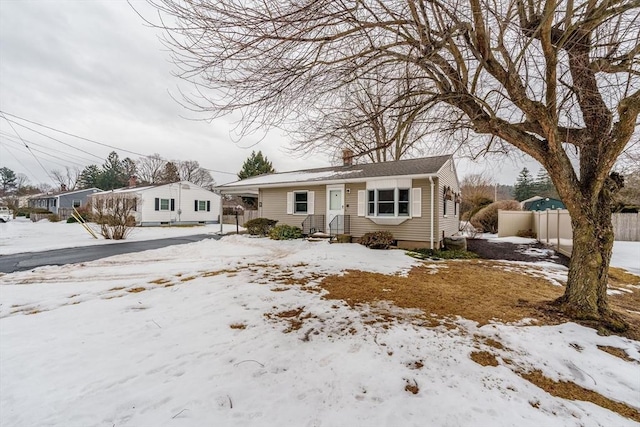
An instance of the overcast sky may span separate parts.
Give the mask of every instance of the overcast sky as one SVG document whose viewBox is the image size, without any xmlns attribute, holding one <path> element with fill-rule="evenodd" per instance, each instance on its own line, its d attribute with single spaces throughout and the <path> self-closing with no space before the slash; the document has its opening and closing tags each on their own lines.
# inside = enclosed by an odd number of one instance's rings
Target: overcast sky
<svg viewBox="0 0 640 427">
<path fill-rule="evenodd" d="M 277 131 L 238 140 L 231 117 L 207 121 L 180 106 L 172 97 L 179 98 L 179 88 L 189 92 L 189 87 L 171 74 L 172 65 L 156 30 L 147 26 L 125 1 L 48 1 L 0 0 L 0 111 L 105 144 L 147 155 L 157 153 L 166 159 L 197 160 L 203 167 L 213 170 L 212 175 L 218 184 L 236 180 L 236 174 L 252 150 L 262 150 L 278 171 L 330 166 L 330 159 L 324 155 L 310 156 L 300 159 L 287 153 L 288 141 L 285 135 Z M 32 183 L 53 183 L 44 170 L 62 169 L 66 166 L 82 168 L 89 164 L 101 164 L 112 149 L 56 132 L 6 115 L 12 122 L 13 127 L 0 115 L 0 165 L 26 175 Z M 457 161 L 459 178 L 471 173 L 485 171 L 499 183 L 513 184 L 519 171 L 526 165 L 535 176 L 538 169 L 537 162 L 507 159 L 500 161 Z M 133 1 L 136 9 L 151 19 L 153 11 L 145 2 Z M 117 150 L 121 157 L 138 158 L 135 154 Z M 54 140 L 23 127 L 25 126 L 59 140 Z M 33 151 L 28 151 L 16 132 Z"/>
</svg>

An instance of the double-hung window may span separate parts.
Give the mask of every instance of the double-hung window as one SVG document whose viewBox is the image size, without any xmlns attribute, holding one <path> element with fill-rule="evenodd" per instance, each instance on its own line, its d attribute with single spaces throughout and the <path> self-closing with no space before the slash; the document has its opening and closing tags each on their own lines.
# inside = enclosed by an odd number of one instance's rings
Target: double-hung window
<svg viewBox="0 0 640 427">
<path fill-rule="evenodd" d="M 304 191 L 305 192 L 294 192 L 294 214 L 303 214 L 308 212 L 308 192 Z"/>
<path fill-rule="evenodd" d="M 409 197 L 410 190 L 405 188 L 397 188 L 393 189 L 372 189 L 367 191 L 367 216 L 377 217 L 378 216 L 382 217 L 387 216 L 392 217 L 405 216 L 409 216 L 410 212 L 410 195 Z"/>
<path fill-rule="evenodd" d="M 168 211 L 169 209 L 170 203 L 169 199 L 162 199 L 161 197 L 160 202 L 160 210 L 163 211 Z"/>
</svg>

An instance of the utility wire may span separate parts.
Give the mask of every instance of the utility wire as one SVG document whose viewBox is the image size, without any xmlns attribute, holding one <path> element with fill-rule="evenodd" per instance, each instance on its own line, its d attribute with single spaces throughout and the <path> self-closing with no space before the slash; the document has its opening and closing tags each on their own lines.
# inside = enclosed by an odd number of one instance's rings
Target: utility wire
<svg viewBox="0 0 640 427">
<path fill-rule="evenodd" d="M 73 157 L 80 161 L 76 163 L 84 167 L 88 163 L 93 163 L 94 160 L 57 149 L 43 144 L 37 143 L 31 140 L 25 138 L 24 140 L 28 143 L 33 146 L 37 146 L 50 151 L 57 153 L 61 155 Z M 7 140 L 11 142 L 15 142 L 18 140 L 15 136 L 2 131 L 0 131 L 0 136 Z M 69 160 L 70 161 L 73 163 L 73 161 Z"/>
<path fill-rule="evenodd" d="M 68 167 L 68 163 L 71 163 L 77 166 L 85 167 L 84 166 L 86 165 L 71 160 L 60 157 L 54 155 L 41 150 L 39 150 L 35 148 L 30 149 L 34 151 L 53 158 L 67 162 L 67 164 L 63 164 L 50 160 L 49 159 L 50 162 L 58 165 L 64 167 Z M 9 140 L 7 138 L 7 141 L 19 145 L 19 143 L 15 141 Z"/>
<path fill-rule="evenodd" d="M 0 146 L 3 146 L 8 153 L 16 160 L 18 164 L 20 164 L 33 180 L 34 184 L 36 184 L 37 179 L 34 179 L 35 178 L 35 174 L 18 159 L 18 158 L 7 146 L 0 143 Z"/>
<path fill-rule="evenodd" d="M 0 110 L 0 115 L 5 119 L 14 132 L 33 156 L 34 158 L 37 162 L 42 168 L 51 181 L 51 182 L 55 184 L 56 182 L 49 173 L 40 161 L 36 155 L 32 152 L 30 147 L 27 144 L 22 138 L 13 126 L 10 120 L 6 118 L 6 116 Z"/>
<path fill-rule="evenodd" d="M 41 127 L 60 133 L 102 146 L 143 157 L 151 157 L 147 155 L 133 151 L 107 144 L 87 138 L 64 131 L 12 114 L 0 110 L 0 113 Z M 93 156 L 99 157 L 85 151 L 72 146 L 47 135 L 43 134 L 17 122 L 13 121 L 16 124 L 59 142 L 84 152 Z M 201 167 L 205 170 L 218 173 L 232 175 L 238 174 L 234 172 L 229 172 Z"/>
</svg>

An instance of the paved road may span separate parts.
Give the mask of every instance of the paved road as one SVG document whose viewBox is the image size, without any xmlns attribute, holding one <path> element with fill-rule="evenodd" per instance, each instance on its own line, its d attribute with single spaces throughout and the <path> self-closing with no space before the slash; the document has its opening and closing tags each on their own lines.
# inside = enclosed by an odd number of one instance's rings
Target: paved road
<svg viewBox="0 0 640 427">
<path fill-rule="evenodd" d="M 117 255 L 161 248 L 174 245 L 185 244 L 200 241 L 206 239 L 220 239 L 220 235 L 204 234 L 194 235 L 145 241 L 128 242 L 82 247 L 61 249 L 38 252 L 20 253 L 0 256 L 0 272 L 6 273 L 27 270 L 46 265 L 61 265 L 91 261 Z"/>
</svg>

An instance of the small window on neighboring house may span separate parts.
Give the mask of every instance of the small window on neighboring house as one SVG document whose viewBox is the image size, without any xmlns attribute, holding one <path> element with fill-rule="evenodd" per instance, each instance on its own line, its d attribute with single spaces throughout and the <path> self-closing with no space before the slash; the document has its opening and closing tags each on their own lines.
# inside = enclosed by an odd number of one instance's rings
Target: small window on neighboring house
<svg viewBox="0 0 640 427">
<path fill-rule="evenodd" d="M 170 208 L 170 200 L 168 199 L 160 199 L 160 209 L 161 211 L 166 210 L 168 211 Z"/>
<path fill-rule="evenodd" d="M 81 201 L 79 200 L 72 200 L 72 206 L 75 208 L 77 208 L 81 206 Z"/>
<path fill-rule="evenodd" d="M 198 202 L 198 211 L 206 211 L 207 203 L 207 201 L 201 200 L 199 201 Z"/>
<path fill-rule="evenodd" d="M 298 214 L 301 213 L 308 213 L 308 194 L 305 190 L 305 192 L 294 192 L 294 213 Z"/>
</svg>

